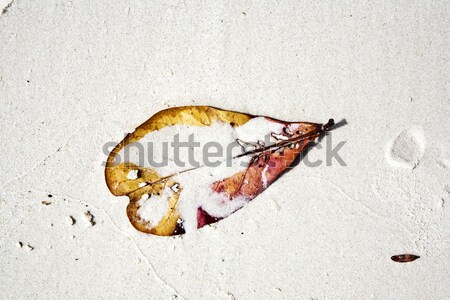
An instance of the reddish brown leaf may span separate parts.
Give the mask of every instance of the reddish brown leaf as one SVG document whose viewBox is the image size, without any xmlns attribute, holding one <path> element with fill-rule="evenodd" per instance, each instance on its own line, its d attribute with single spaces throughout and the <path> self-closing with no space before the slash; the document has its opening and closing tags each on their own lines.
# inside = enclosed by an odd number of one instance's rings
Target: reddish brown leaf
<svg viewBox="0 0 450 300">
<path fill-rule="evenodd" d="M 403 263 L 411 262 L 421 257 L 416 255 L 410 254 L 401 254 L 399 255 L 395 255 L 391 257 L 391 258 L 394 262 Z"/>
</svg>

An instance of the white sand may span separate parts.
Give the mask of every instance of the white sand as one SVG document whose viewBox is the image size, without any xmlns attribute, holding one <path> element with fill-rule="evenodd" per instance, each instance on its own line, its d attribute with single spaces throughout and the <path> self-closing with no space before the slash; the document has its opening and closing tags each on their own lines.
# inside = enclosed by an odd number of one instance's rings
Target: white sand
<svg viewBox="0 0 450 300">
<path fill-rule="evenodd" d="M 389 2 L 369 3 L 349 0 L 346 4 L 234 2 L 219 4 L 212 2 L 125 2 L 97 1 L 69 2 L 15 0 L 0 17 L 0 78 L 1 142 L 0 177 L 0 298 L 110 298 L 173 299 L 259 299 L 264 296 L 276 299 L 413 299 L 444 299 L 450 297 L 450 188 L 448 62 L 448 1 Z M 183 238 L 164 238 L 137 233 L 124 214 L 128 199 L 111 196 L 103 180 L 103 144 L 117 141 L 157 111 L 167 107 L 190 104 L 208 105 L 295 121 L 325 122 L 330 118 L 346 118 L 349 124 L 333 132 L 333 145 L 348 141 L 339 152 L 348 166 L 322 164 L 314 168 L 299 164 L 243 209 L 224 220 Z M 411 264 L 392 263 L 391 254 L 414 253 L 422 257 Z M 325 160 L 326 142 L 321 149 L 312 149 L 309 157 Z M 84 214 L 87 210 L 94 216 L 94 227 Z M 68 224 L 69 215 L 77 221 L 74 225 Z M 0 1 L 5 8 L 9 1 Z"/>
</svg>

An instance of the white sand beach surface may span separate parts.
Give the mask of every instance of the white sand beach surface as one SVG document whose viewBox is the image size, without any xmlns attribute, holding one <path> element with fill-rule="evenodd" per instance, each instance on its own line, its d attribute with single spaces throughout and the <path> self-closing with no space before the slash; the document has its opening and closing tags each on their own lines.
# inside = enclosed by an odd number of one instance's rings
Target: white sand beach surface
<svg viewBox="0 0 450 300">
<path fill-rule="evenodd" d="M 401 299 L 450 299 L 450 192 L 449 5 L 446 1 L 290 1 L 62 1 L 0 0 L 0 299 L 83 299 Z M 300 163 L 242 209 L 219 222 L 182 236 L 164 237 L 145 234 L 134 229 L 126 216 L 127 197 L 113 197 L 105 183 L 103 162 L 108 154 L 103 147 L 117 142 L 161 109 L 185 105 L 206 105 L 289 121 L 327 122 L 329 118 L 348 121 L 309 151 L 310 160 L 320 159 L 324 162 L 314 167 Z M 397 263 L 390 256 L 410 253 L 421 257 L 411 263 Z M 334 159 L 327 163 L 333 148 L 345 142 L 338 152 L 345 165 Z"/>
</svg>

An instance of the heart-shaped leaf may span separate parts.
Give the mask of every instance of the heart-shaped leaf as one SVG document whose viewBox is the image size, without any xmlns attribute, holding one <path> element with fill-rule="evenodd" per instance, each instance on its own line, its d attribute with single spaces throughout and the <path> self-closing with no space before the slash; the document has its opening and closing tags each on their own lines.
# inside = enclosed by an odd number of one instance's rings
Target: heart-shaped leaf
<svg viewBox="0 0 450 300">
<path fill-rule="evenodd" d="M 326 124 L 298 122 L 287 122 L 265 117 L 223 110 L 205 106 L 187 106 L 167 109 L 159 112 L 129 134 L 113 149 L 108 157 L 105 171 L 106 183 L 114 196 L 128 196 L 130 201 L 126 212 L 134 227 L 142 232 L 164 236 L 177 235 L 215 222 L 228 216 L 239 209 L 263 191 L 283 172 L 308 145 L 334 124 L 332 119 Z"/>
</svg>

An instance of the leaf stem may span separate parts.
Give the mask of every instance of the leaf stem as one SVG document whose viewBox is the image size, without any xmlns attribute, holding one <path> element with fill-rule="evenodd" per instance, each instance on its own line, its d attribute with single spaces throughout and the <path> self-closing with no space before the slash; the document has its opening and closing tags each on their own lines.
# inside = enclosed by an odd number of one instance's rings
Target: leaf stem
<svg viewBox="0 0 450 300">
<path fill-rule="evenodd" d="M 298 136 L 294 138 L 289 139 L 280 141 L 273 144 L 242 153 L 231 158 L 233 160 L 241 157 L 250 155 L 255 154 L 260 154 L 273 149 L 277 150 L 281 148 L 284 148 L 296 143 L 309 139 L 313 138 L 314 139 L 325 132 L 330 131 L 335 124 L 333 119 L 329 119 L 327 123 L 322 125 L 320 129 L 316 129 L 312 131 Z M 167 180 L 171 178 L 180 174 L 201 168 L 206 165 L 201 165 L 195 167 L 189 168 L 163 177 L 155 181 L 151 182 L 147 182 L 148 185 L 156 184 Z M 145 188 L 145 186 L 132 191 L 134 192 L 140 189 Z M 226 159 L 222 161 L 223 163 Z"/>
</svg>

